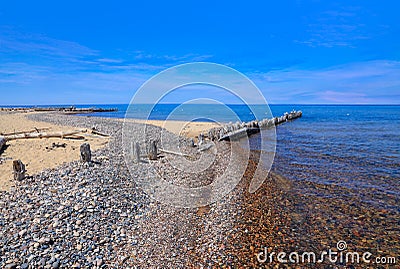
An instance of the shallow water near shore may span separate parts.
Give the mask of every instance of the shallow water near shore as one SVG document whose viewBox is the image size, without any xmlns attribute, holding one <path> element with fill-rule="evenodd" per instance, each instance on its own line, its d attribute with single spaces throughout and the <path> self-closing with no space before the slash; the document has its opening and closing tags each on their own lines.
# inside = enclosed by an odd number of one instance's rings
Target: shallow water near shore
<svg viewBox="0 0 400 269">
<path fill-rule="evenodd" d="M 344 189 L 343 195 L 357 196 L 361 201 L 380 208 L 386 208 L 400 212 L 400 120 L 400 106 L 303 106 L 303 116 L 300 120 L 281 125 L 277 129 L 277 150 L 274 165 L 274 169 L 284 176 L 297 181 L 309 181 L 326 185 L 338 186 Z"/>
</svg>

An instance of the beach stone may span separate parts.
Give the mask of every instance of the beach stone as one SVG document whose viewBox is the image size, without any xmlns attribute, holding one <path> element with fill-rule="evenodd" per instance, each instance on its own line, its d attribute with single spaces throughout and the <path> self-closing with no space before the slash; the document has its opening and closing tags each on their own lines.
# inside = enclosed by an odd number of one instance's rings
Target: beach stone
<svg viewBox="0 0 400 269">
<path fill-rule="evenodd" d="M 6 269 L 16 269 L 17 268 L 17 264 L 13 263 L 10 263 L 6 265 L 5 268 Z"/>
<path fill-rule="evenodd" d="M 99 267 L 103 265 L 103 259 L 97 259 L 96 261 L 96 265 Z"/>
<path fill-rule="evenodd" d="M 45 258 L 41 258 L 38 264 L 38 265 L 43 266 L 47 265 L 46 264 L 46 259 Z"/>
<path fill-rule="evenodd" d="M 25 228 L 23 231 L 22 229 L 19 233 L 19 236 L 22 237 L 26 234 L 27 230 Z"/>
<path fill-rule="evenodd" d="M 32 254 L 32 255 L 29 256 L 27 260 L 29 264 L 36 256 Z"/>
</svg>

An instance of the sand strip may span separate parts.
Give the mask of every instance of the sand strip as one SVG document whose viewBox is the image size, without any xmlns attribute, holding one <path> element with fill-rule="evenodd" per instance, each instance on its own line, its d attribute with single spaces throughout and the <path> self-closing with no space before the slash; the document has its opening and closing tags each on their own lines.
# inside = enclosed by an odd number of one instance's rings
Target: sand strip
<svg viewBox="0 0 400 269">
<path fill-rule="evenodd" d="M 0 155 L 0 190 L 8 190 L 13 184 L 12 162 L 19 159 L 25 164 L 28 174 L 32 175 L 38 173 L 43 170 L 49 168 L 54 168 L 65 162 L 70 162 L 74 160 L 79 160 L 80 156 L 80 145 L 85 142 L 90 143 L 92 150 L 96 150 L 108 144 L 109 138 L 107 138 L 85 134 L 85 140 L 69 140 L 57 138 L 47 138 L 23 139 L 8 141 L 5 148 Z M 10 113 L 2 112 L 0 115 L 0 133 L 10 133 L 29 130 L 46 128 L 46 131 L 52 132 L 77 130 L 77 128 L 68 126 L 60 126 L 43 122 L 38 122 L 27 119 L 26 116 L 32 113 Z M 53 143 L 66 143 L 65 147 L 52 147 Z"/>
</svg>

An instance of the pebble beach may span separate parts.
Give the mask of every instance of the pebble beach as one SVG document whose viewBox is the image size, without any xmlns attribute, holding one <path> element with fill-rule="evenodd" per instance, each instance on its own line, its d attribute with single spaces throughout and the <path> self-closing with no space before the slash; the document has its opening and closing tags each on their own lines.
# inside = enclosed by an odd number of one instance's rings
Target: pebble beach
<svg viewBox="0 0 400 269">
<path fill-rule="evenodd" d="M 258 261 L 257 254 L 266 250 L 270 252 L 313 251 L 317 253 L 329 249 L 337 249 L 337 241 L 347 242 L 347 250 L 360 252 L 369 251 L 375 256 L 395 257 L 398 263 L 400 259 L 400 211 L 375 208 L 365 204 L 353 195 L 344 195 L 347 190 L 311 182 L 295 182 L 280 176 L 279 168 L 274 166 L 267 179 L 259 190 L 252 194 L 247 191 L 257 165 L 259 151 L 251 151 L 245 174 L 234 190 L 221 200 L 208 206 L 188 209 L 179 209 L 157 202 L 137 186 L 125 164 L 122 148 L 122 120 L 41 113 L 27 116 L 30 120 L 58 126 L 68 126 L 76 128 L 89 128 L 95 125 L 97 130 L 111 135 L 109 142 L 93 151 L 92 163 L 81 163 L 78 158 L 34 174 L 9 189 L 1 192 L 0 203 L 0 268 L 270 268 L 388 268 L 388 265 L 330 263 L 326 261 L 318 264 L 293 264 Z M 217 142 L 217 154 L 211 170 L 196 179 L 171 172 L 167 162 L 159 161 L 155 166 L 173 183 L 192 184 L 194 179 L 200 184 L 217 175 L 227 167 L 226 157 L 230 149 L 229 142 Z M 135 167 L 138 178 L 148 164 L 141 164 Z M 141 127 L 145 123 L 132 122 L 132 129 Z M 168 139 L 174 139 L 176 134 L 166 131 Z M 161 127 L 149 126 L 155 130 L 149 133 L 157 134 Z"/>
</svg>

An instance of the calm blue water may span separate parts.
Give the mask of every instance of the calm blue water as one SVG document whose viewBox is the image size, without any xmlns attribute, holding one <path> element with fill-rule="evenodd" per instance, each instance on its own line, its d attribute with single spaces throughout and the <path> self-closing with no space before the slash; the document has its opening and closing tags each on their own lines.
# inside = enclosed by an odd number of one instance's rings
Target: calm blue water
<svg viewBox="0 0 400 269">
<path fill-rule="evenodd" d="M 155 106 L 142 104 L 144 105 L 134 105 L 129 108 L 128 114 L 126 114 L 128 105 L 102 105 L 96 107 L 107 108 L 117 108 L 118 112 L 102 113 L 94 113 L 90 116 L 112 117 L 123 118 L 127 115 L 127 117 L 139 119 L 164 120 L 177 120 L 190 121 L 190 120 L 199 121 L 235 122 L 239 120 L 244 121 L 251 121 L 257 117 L 260 118 L 271 117 L 272 115 L 266 111 L 269 109 L 262 105 L 257 105 L 251 106 L 252 110 L 248 107 L 243 105 L 229 105 L 228 108 L 224 105 L 206 104 L 199 105 L 189 104 L 184 105 L 170 104 L 158 104 Z"/>
<path fill-rule="evenodd" d="M 277 150 L 273 169 L 283 175 L 293 180 L 300 181 L 310 181 L 324 184 L 337 185 L 350 191 L 345 195 L 354 195 L 366 202 L 381 207 L 388 207 L 395 210 L 400 211 L 400 106 L 312 105 L 270 105 L 273 116 L 279 116 L 288 111 L 294 109 L 303 111 L 303 117 L 297 120 L 283 124 L 277 127 Z M 160 120 L 167 119 L 169 114 L 174 114 L 168 119 L 181 120 L 208 120 L 212 119 L 223 122 L 234 122 L 239 119 L 221 106 L 209 105 L 187 105 L 183 107 L 163 104 L 155 106 L 149 118 Z M 245 121 L 253 120 L 254 116 L 246 106 L 235 105 L 229 107 L 238 115 L 240 120 Z M 111 105 L 109 106 L 96 106 L 105 108 L 116 107 L 120 111 L 111 113 L 95 113 L 89 116 L 114 117 L 123 118 L 128 105 Z M 145 105 L 137 105 L 131 112 L 130 117 L 144 119 L 148 116 L 145 112 L 150 108 Z M 271 117 L 263 106 L 255 106 L 254 111 L 258 118 Z M 259 149 L 259 135 L 253 135 L 250 140 L 252 149 Z"/>
<path fill-rule="evenodd" d="M 283 175 L 294 180 L 300 180 L 337 185 L 349 191 L 342 195 L 352 195 L 374 206 L 390 208 L 400 212 L 400 106 L 295 106 L 303 111 L 303 118 L 281 125 L 277 127 L 277 150 L 274 165 L 274 169 Z M 272 107 L 273 113 L 285 111 L 284 105 L 283 106 Z"/>
</svg>

